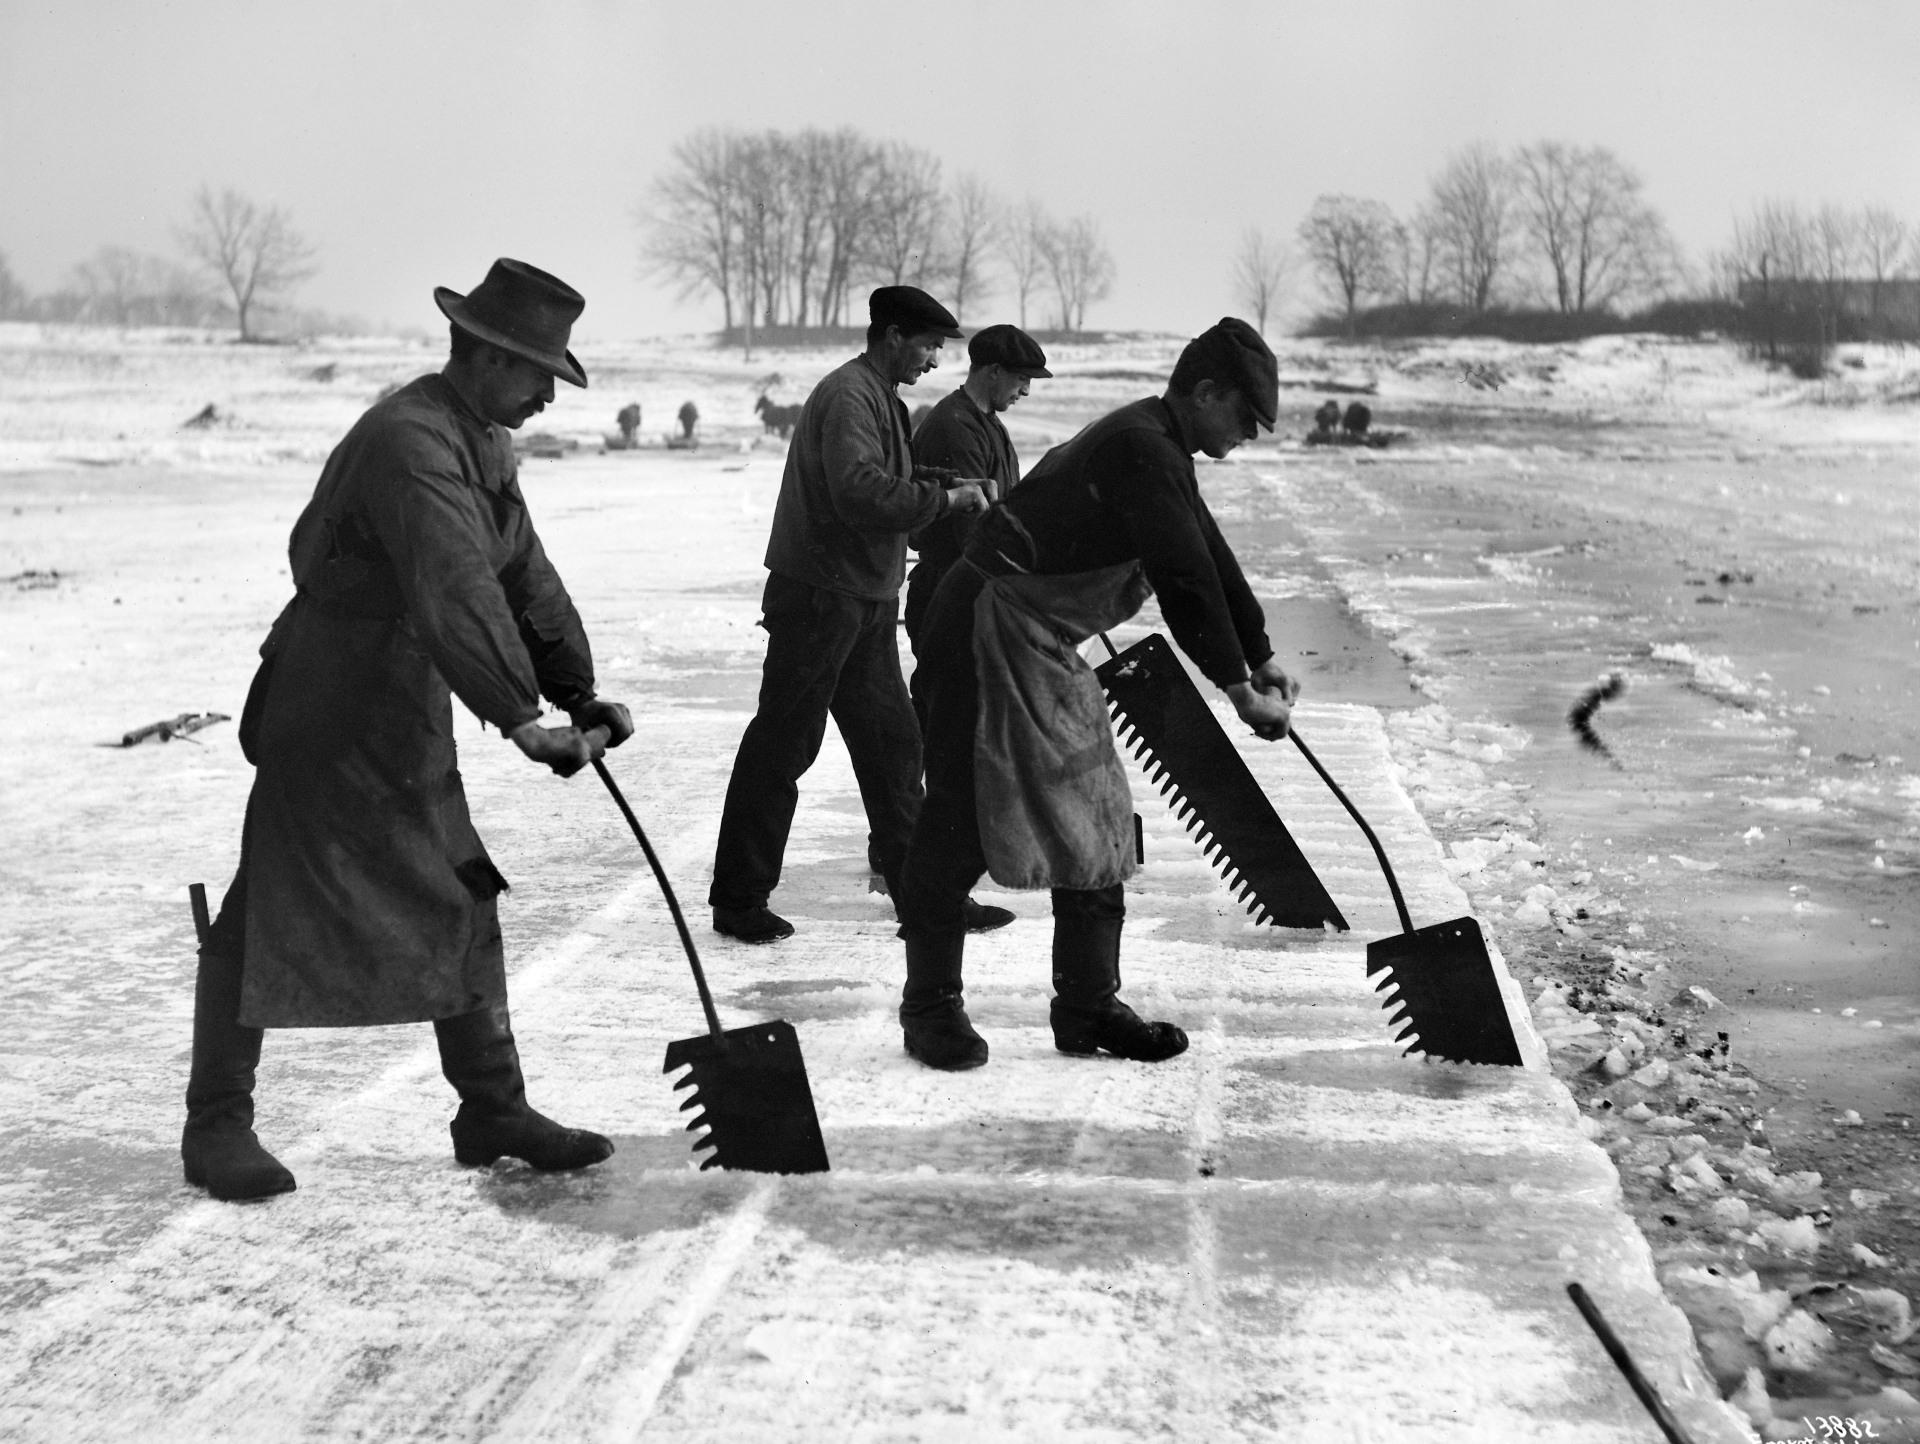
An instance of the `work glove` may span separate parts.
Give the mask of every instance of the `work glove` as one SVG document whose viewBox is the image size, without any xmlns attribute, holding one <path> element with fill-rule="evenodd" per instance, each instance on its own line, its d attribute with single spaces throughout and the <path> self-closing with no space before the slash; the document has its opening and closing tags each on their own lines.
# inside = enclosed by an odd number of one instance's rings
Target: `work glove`
<svg viewBox="0 0 1920 1444">
<path fill-rule="evenodd" d="M 533 720 L 511 730 L 506 734 L 530 760 L 546 765 L 560 777 L 569 777 L 603 756 L 609 742 L 609 731 L 603 726 L 584 729 L 575 726 L 545 727 Z"/>
<path fill-rule="evenodd" d="M 606 745 L 609 749 L 618 747 L 633 734 L 634 729 L 628 708 L 623 704 L 606 699 L 595 697 L 570 710 L 569 715 L 575 727 L 582 729 L 604 728 L 608 735 Z"/>
</svg>

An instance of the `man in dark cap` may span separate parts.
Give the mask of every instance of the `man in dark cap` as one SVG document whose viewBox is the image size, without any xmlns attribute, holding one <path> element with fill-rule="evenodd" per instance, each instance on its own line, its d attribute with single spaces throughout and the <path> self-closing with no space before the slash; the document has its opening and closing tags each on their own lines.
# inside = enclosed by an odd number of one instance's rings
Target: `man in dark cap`
<svg viewBox="0 0 1920 1444">
<path fill-rule="evenodd" d="M 291 1191 L 296 1180 L 257 1141 L 251 1099 L 264 1028 L 434 1023 L 443 1072 L 461 1100 L 450 1127 L 456 1160 L 478 1166 L 510 1155 L 546 1171 L 587 1167 L 614 1151 L 602 1135 L 561 1126 L 529 1107 L 509 1017 L 496 895 L 507 887 L 473 828 L 456 765 L 452 695 L 534 761 L 566 777 L 632 735 L 627 708 L 596 695 L 592 656 L 578 615 L 529 520 L 509 435 L 553 399 L 555 377 L 584 388 L 588 378 L 566 346 L 584 299 L 555 277 L 517 260 L 499 259 L 471 294 L 435 289 L 453 336 L 447 365 L 374 404 L 335 449 L 290 537 L 295 596 L 273 624 L 241 718 L 240 745 L 256 768 L 236 875 L 200 952 L 182 1155 L 186 1180 L 230 1201 Z M 569 715 L 569 726 L 543 726 L 541 696 Z"/>
<path fill-rule="evenodd" d="M 1186 346 L 1163 394 L 1121 407 L 1046 454 L 1005 502 L 977 524 L 961 563 L 950 569 L 932 601 L 920 640 L 926 711 L 926 796 L 910 843 L 899 905 L 907 973 L 900 1013 L 906 1051 L 933 1068 L 956 1070 L 985 1064 L 989 1047 L 972 1026 L 963 1004 L 963 901 L 984 870 L 1003 886 L 1052 889 L 1053 920 L 1051 1027 L 1060 1052 L 1159 1062 L 1186 1050 L 1186 1034 L 1172 1023 L 1144 1021 L 1118 998 L 1124 878 L 1134 871 L 1130 786 L 1112 744 L 1103 691 L 1072 646 L 1128 618 L 1152 592 L 1177 643 L 1263 739 L 1284 738 L 1298 685 L 1275 658 L 1258 604 L 1199 491 L 1192 455 L 1222 458 L 1277 419 L 1277 363 L 1253 327 L 1228 317 Z"/>
<path fill-rule="evenodd" d="M 1000 415 L 1029 393 L 1031 380 L 1051 377 L 1042 347 L 1026 333 L 1012 324 L 999 324 L 978 331 L 968 342 L 970 369 L 964 384 L 935 405 L 912 437 L 915 460 L 925 465 L 946 468 L 961 476 L 989 478 L 996 483 L 996 497 L 1005 497 L 1019 481 L 1019 460 Z M 920 557 L 909 578 L 904 609 L 904 624 L 918 660 L 918 641 L 928 606 L 941 577 L 960 557 L 977 518 L 970 514 L 954 514 L 935 521 L 909 537 Z M 918 711 L 921 701 L 917 669 L 910 688 Z"/>
<path fill-rule="evenodd" d="M 778 883 L 801 778 L 816 758 L 830 715 L 848 748 L 870 824 L 869 848 L 896 898 L 905 845 L 921 798 L 919 733 L 899 663 L 896 631 L 908 533 L 950 514 L 984 510 L 989 501 L 983 483 L 915 467 L 907 411 L 896 390 L 935 368 L 944 340 L 961 336 L 955 318 L 928 293 L 912 286 L 885 286 L 872 292 L 866 350 L 822 379 L 805 402 L 791 441 L 767 551 L 762 623 L 769 637 L 756 713 L 739 744 L 722 814 L 709 899 L 716 931 L 749 943 L 770 943 L 791 935 L 793 926 L 767 905 Z"/>
</svg>

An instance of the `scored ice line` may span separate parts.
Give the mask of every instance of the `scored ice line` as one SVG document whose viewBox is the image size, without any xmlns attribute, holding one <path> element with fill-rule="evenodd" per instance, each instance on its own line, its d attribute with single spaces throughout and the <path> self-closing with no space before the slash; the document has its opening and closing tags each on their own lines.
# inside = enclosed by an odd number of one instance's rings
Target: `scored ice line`
<svg viewBox="0 0 1920 1444">
<path fill-rule="evenodd" d="M 752 1250 L 780 1184 L 778 1177 L 761 1177 L 731 1217 L 710 1252 L 708 1262 L 689 1290 L 686 1303 L 654 1353 L 624 1380 L 613 1383 L 606 1396 L 623 1401 L 621 1409 L 603 1426 L 600 1437 L 610 1443 L 637 1439 L 657 1407 L 659 1398 L 674 1374 L 701 1324 L 705 1321 Z"/>
</svg>

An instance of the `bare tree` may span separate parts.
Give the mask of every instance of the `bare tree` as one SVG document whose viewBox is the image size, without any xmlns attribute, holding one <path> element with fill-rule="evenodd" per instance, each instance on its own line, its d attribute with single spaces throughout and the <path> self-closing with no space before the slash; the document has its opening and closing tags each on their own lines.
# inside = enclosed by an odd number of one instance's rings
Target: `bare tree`
<svg viewBox="0 0 1920 1444">
<path fill-rule="evenodd" d="M 1000 230 L 1000 255 L 1006 263 L 1016 293 L 1019 323 L 1024 329 L 1028 324 L 1028 303 L 1046 270 L 1046 256 L 1050 246 L 1049 236 L 1057 227 L 1037 201 L 1029 198 L 1004 214 Z"/>
<path fill-rule="evenodd" d="M 228 289 L 233 299 L 241 341 L 253 339 L 253 309 L 287 293 L 317 271 L 314 248 L 293 227 L 291 216 L 279 206 L 264 206 L 229 188 L 216 195 L 205 185 L 197 193 L 180 241 L 191 257 Z"/>
<path fill-rule="evenodd" d="M 12 272 L 4 253 L 0 253 L 0 319 L 16 318 L 25 314 L 29 305 L 29 294 Z"/>
<path fill-rule="evenodd" d="M 1388 267 L 1400 301 L 1405 304 L 1425 306 L 1433 301 L 1439 246 L 1437 222 L 1429 207 L 1421 206 L 1407 222 L 1395 224 L 1388 255 Z"/>
<path fill-rule="evenodd" d="M 733 329 L 735 297 L 744 294 L 745 259 L 742 253 L 739 138 L 716 128 L 705 128 L 679 141 L 672 151 L 673 168 L 654 181 L 651 201 L 639 217 L 645 234 L 642 250 L 643 268 L 677 282 L 682 300 L 708 290 L 721 297 L 725 328 Z"/>
<path fill-rule="evenodd" d="M 1821 207 L 1812 218 L 1812 238 L 1815 273 L 1820 284 L 1821 318 L 1829 345 L 1838 340 L 1839 319 L 1845 308 L 1846 294 L 1858 256 L 1858 222 L 1855 213 L 1830 204 Z"/>
<path fill-rule="evenodd" d="M 1327 292 L 1344 304 L 1347 335 L 1353 335 L 1359 299 L 1386 287 L 1396 225 L 1389 209 L 1379 201 L 1342 195 L 1320 195 L 1296 232 L 1307 259 Z"/>
<path fill-rule="evenodd" d="M 881 284 L 910 284 L 933 290 L 945 279 L 946 266 L 941 243 L 946 204 L 940 177 L 941 164 L 936 156 L 904 143 L 894 141 L 883 148 L 873 178 L 871 211 L 863 254 L 869 274 Z"/>
<path fill-rule="evenodd" d="M 1911 229 L 1903 218 L 1884 207 L 1868 206 L 1859 214 L 1857 231 L 1858 253 L 1870 284 L 1870 325 L 1875 336 L 1880 334 L 1884 283 L 1894 277 L 1902 264 Z"/>
<path fill-rule="evenodd" d="M 1086 306 L 1111 294 L 1115 271 L 1113 260 L 1103 241 L 1095 220 L 1084 214 L 1061 226 L 1052 227 L 1042 238 L 1042 253 L 1059 305 L 1058 317 L 1060 329 L 1072 332 L 1084 330 Z"/>
<path fill-rule="evenodd" d="M 1270 315 L 1283 297 L 1294 262 L 1293 254 L 1285 242 L 1251 226 L 1244 232 L 1233 264 L 1232 285 L 1235 302 L 1254 314 L 1258 331 L 1265 333 Z"/>
<path fill-rule="evenodd" d="M 945 248 L 952 277 L 955 315 L 964 322 L 969 299 L 979 300 L 991 291 L 991 278 L 987 263 L 998 234 L 1002 206 L 980 178 L 970 174 L 961 176 L 952 190 L 947 212 L 948 224 Z"/>
<path fill-rule="evenodd" d="M 1453 280 L 1456 299 L 1475 312 L 1485 311 L 1495 298 L 1496 286 L 1508 257 L 1513 219 L 1514 185 L 1511 167 L 1487 144 L 1478 143 L 1454 155 L 1432 185 L 1430 205 L 1436 221 L 1441 261 Z"/>
<path fill-rule="evenodd" d="M 1542 142 L 1518 151 L 1514 167 L 1522 222 L 1551 273 L 1556 305 L 1564 315 L 1604 310 L 1626 298 L 1653 295 L 1668 285 L 1678 268 L 1678 253 L 1662 218 L 1642 196 L 1642 179 L 1605 147 L 1581 148 L 1557 142 Z"/>
</svg>

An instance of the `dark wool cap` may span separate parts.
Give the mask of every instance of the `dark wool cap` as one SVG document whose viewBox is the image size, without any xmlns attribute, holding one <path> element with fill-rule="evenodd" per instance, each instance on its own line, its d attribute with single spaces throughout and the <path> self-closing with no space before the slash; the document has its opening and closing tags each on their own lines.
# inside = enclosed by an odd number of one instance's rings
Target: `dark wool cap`
<svg viewBox="0 0 1920 1444">
<path fill-rule="evenodd" d="M 1034 339 L 1016 326 L 1004 323 L 990 326 L 976 333 L 968 343 L 969 359 L 975 365 L 999 364 L 1008 370 L 1027 377 L 1046 378 L 1053 375 L 1047 367 L 1044 351 Z"/>
<path fill-rule="evenodd" d="M 956 339 L 962 335 L 955 317 L 929 294 L 916 286 L 881 286 L 872 292 L 869 299 L 870 320 L 879 325 L 896 325 L 907 335 L 929 332 Z"/>
<path fill-rule="evenodd" d="M 1238 388 L 1249 404 L 1261 426 L 1271 432 L 1277 420 L 1278 380 L 1277 359 L 1260 334 L 1244 320 L 1228 316 L 1187 344 L 1176 368 L 1189 370 L 1196 379 L 1209 379 Z"/>
</svg>

